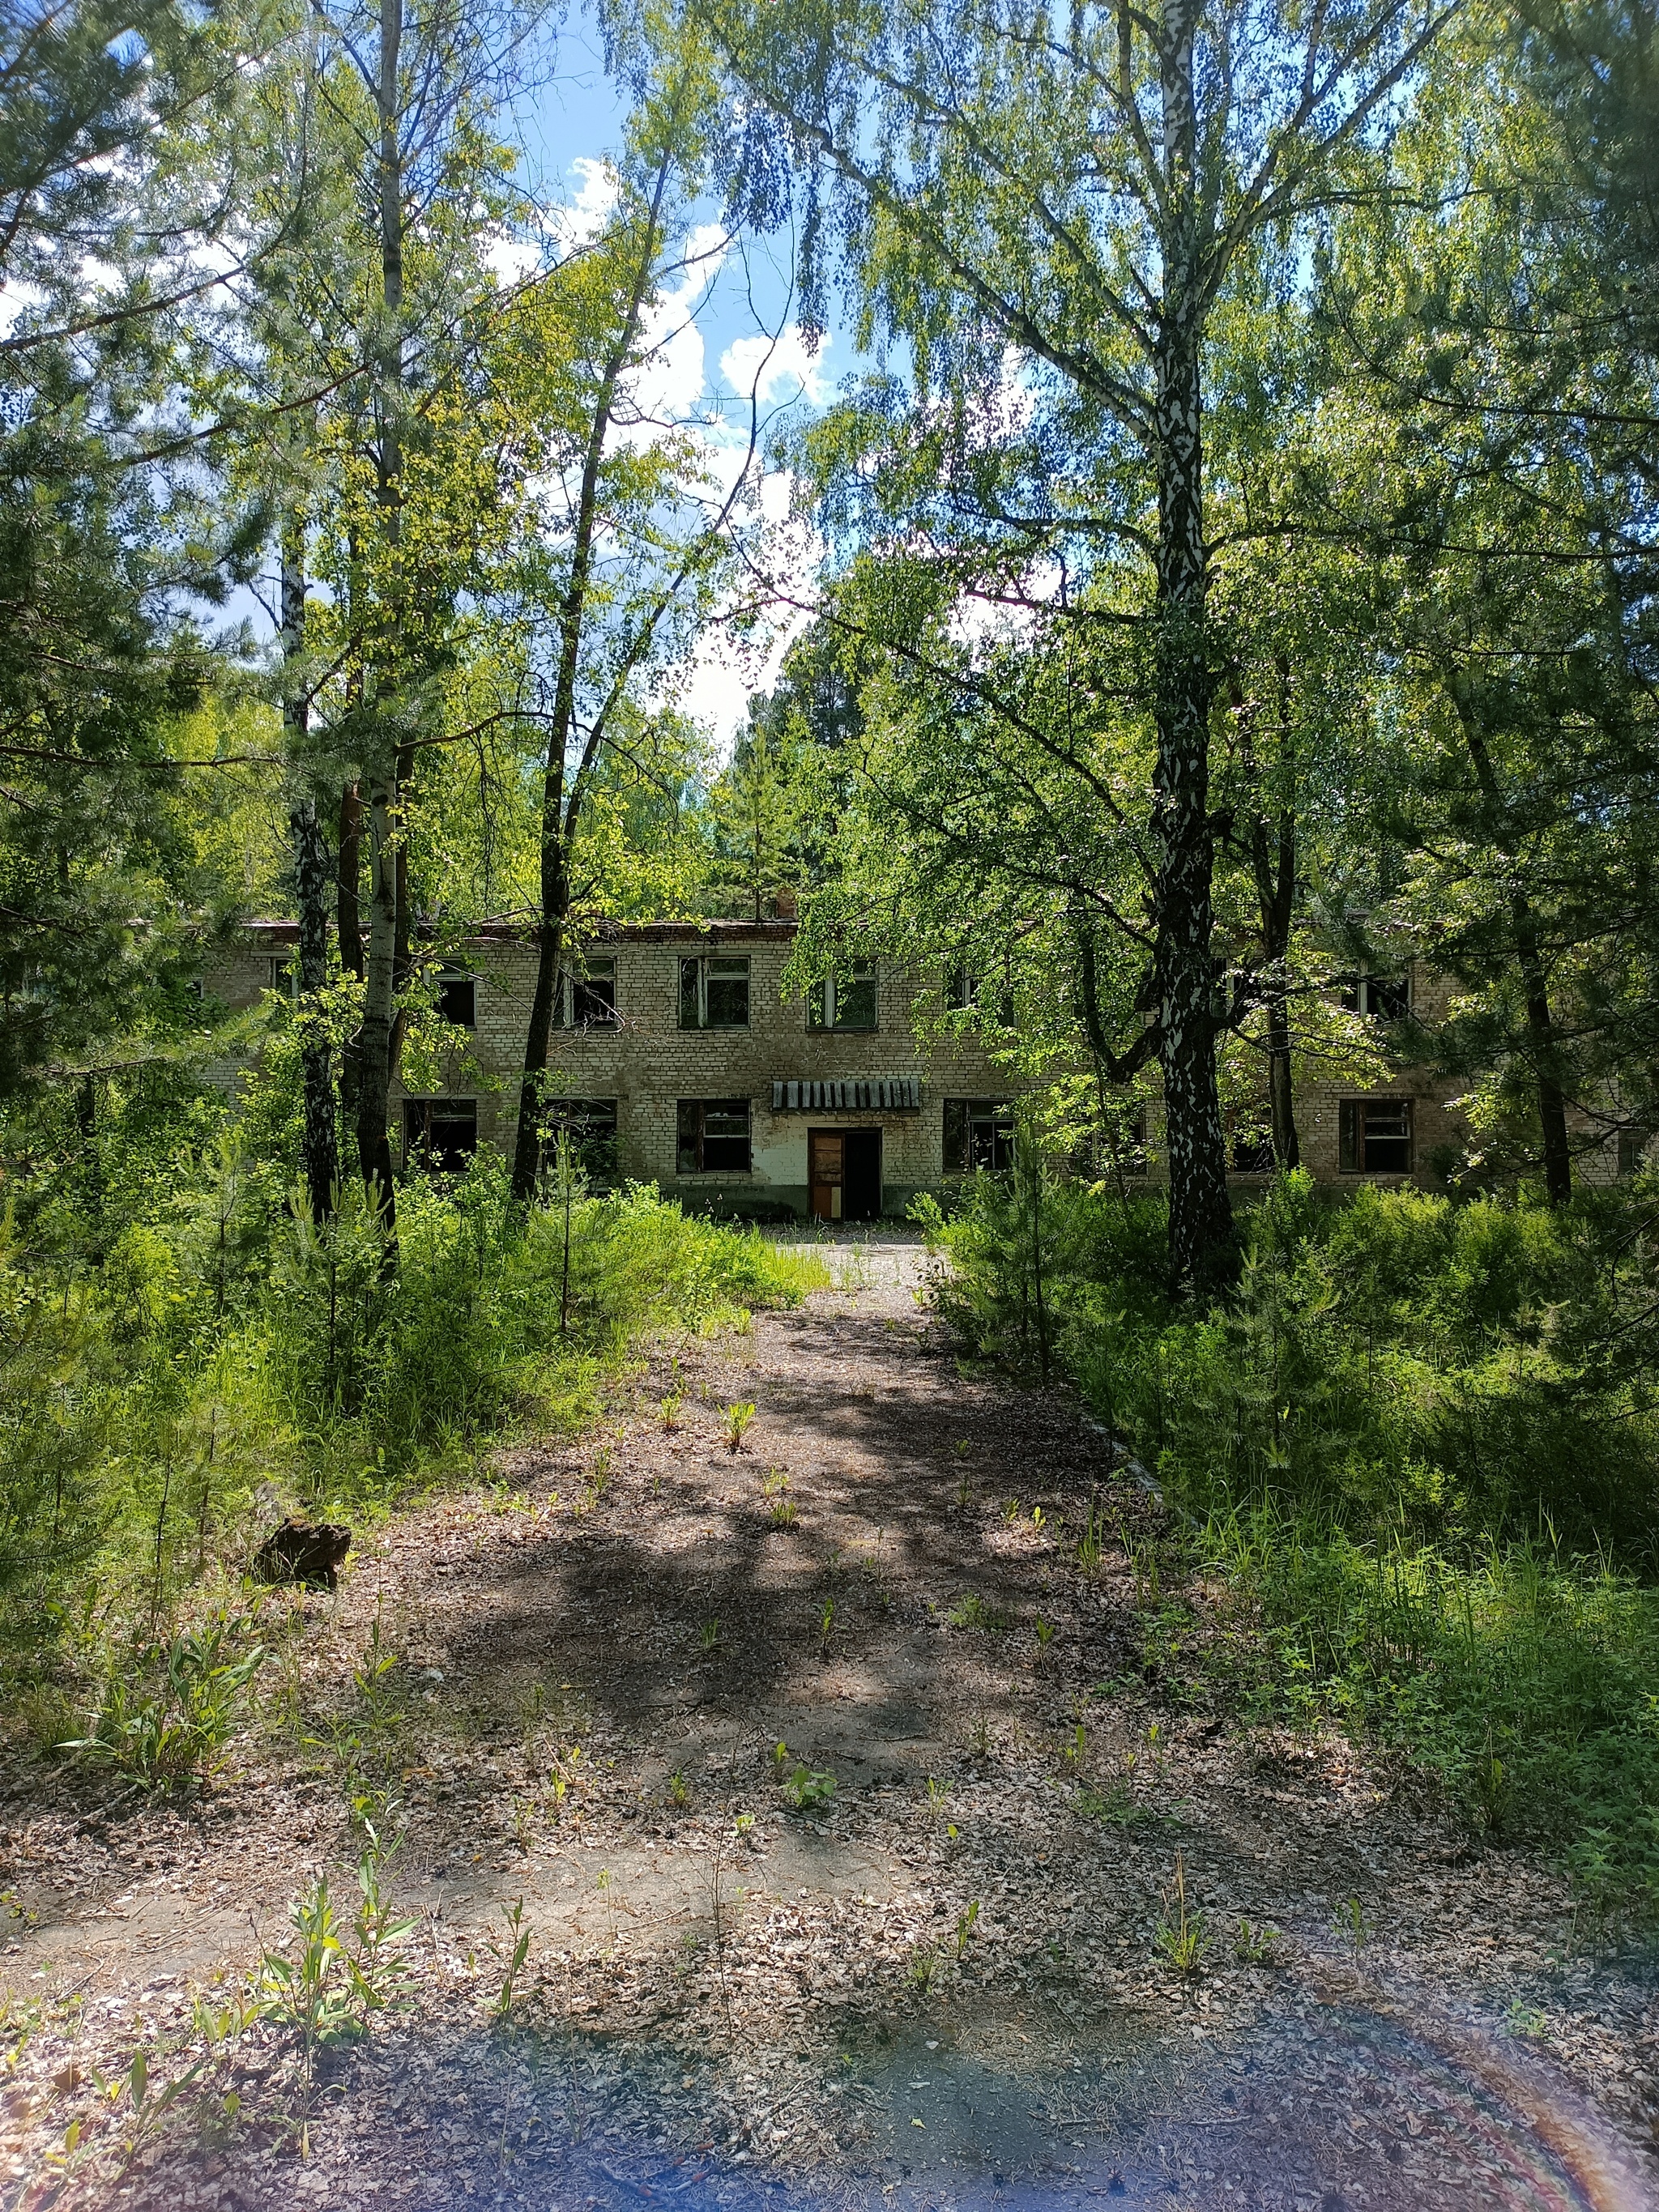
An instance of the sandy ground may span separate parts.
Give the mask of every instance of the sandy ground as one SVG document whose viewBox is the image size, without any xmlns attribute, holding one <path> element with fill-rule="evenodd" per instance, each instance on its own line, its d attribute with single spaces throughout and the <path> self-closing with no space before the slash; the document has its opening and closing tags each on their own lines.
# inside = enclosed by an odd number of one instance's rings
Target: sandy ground
<svg viewBox="0 0 1659 2212">
<path fill-rule="evenodd" d="M 1516 1851 L 1489 1850 L 1339 1737 L 1257 1728 L 1182 1683 L 1178 1653 L 1146 1656 L 1163 1508 L 1072 1401 L 963 1370 L 926 1301 L 926 1255 L 890 1237 L 832 1245 L 839 1286 L 719 1341 L 662 1346 L 580 1448 L 509 1454 L 491 1486 L 402 1514 L 356 1548 L 337 1595 L 287 1600 L 252 1728 L 209 1789 L 169 1802 L 14 1749 L 0 1778 L 0 1887 L 9 1900 L 0 2206 L 629 2205 L 669 2198 L 938 2207 L 1031 2201 L 1283 2208 L 1654 2204 L 1656 2002 L 1646 1971 L 1587 1952 L 1558 1873 Z M 319 1873 L 350 1917 L 362 1844 L 350 1796 L 384 1789 L 403 1976 L 364 2036 L 306 2065 L 294 2033 L 236 2005 Z M 378 1723 L 355 1678 L 377 1620 L 389 1668 Z M 497 2016 L 516 1904 L 529 1942 L 509 2012 Z M 1185 1898 L 1195 1971 L 1170 1963 Z M 1091 1514 L 1107 1536 L 1097 1567 L 1077 1556 Z M 755 1407 L 738 1451 L 726 1439 L 732 1404 Z"/>
</svg>

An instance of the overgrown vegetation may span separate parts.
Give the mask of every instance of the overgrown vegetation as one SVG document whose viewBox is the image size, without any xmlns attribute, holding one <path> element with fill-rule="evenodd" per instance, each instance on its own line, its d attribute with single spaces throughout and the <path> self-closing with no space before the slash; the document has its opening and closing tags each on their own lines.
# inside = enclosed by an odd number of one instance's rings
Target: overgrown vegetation
<svg viewBox="0 0 1659 2212">
<path fill-rule="evenodd" d="M 1243 1219 L 1244 1267 L 1236 1292 L 1204 1306 L 1171 1302 L 1162 1263 L 1162 1200 L 1066 1181 L 976 1181 L 952 1218 L 924 1208 L 957 1266 L 940 1300 L 975 1349 L 1035 1375 L 1045 1356 L 1073 1377 L 1093 1408 L 1158 1479 L 1172 1511 L 1161 1554 L 1138 1563 L 1146 1659 L 1176 1698 L 1300 1725 L 1334 1720 L 1397 1755 L 1451 1796 L 1483 1837 L 1545 1842 L 1567 1856 L 1586 1907 L 1602 1921 L 1659 1923 L 1659 1591 L 1656 1591 L 1654 1321 L 1659 1197 L 1649 1185 L 1579 1195 L 1571 1208 L 1367 1188 L 1343 1205 L 1292 1174 Z M 1102 1529 L 1095 1507 L 1077 1547 L 1098 1559 Z"/>
<path fill-rule="evenodd" d="M 639 1334 L 664 1325 L 697 1328 L 797 1292 L 814 1271 L 748 1231 L 688 1217 L 647 1186 L 575 1196 L 569 1213 L 512 1204 L 500 1157 L 482 1152 L 463 1177 L 410 1176 L 400 1194 L 394 1273 L 385 1229 L 349 1186 L 331 1220 L 318 1224 L 282 1173 L 282 1147 L 259 1148 L 267 1101 L 258 1086 L 241 1110 L 199 1097 L 116 1101 L 100 1146 L 39 1164 L 26 1206 L 9 1213 L 0 1260 L 0 1589 L 10 1631 L 3 1657 L 15 1679 L 36 1680 L 68 1636 L 109 1679 L 88 1740 L 104 1755 L 150 1776 L 196 1769 L 222 1700 L 217 1657 L 166 1639 L 179 1593 L 240 1576 L 272 1521 L 290 1507 L 361 1521 L 422 1485 L 471 1471 L 483 1447 L 519 1431 L 568 1432 L 594 1416 L 602 1385 Z M 125 1637 L 120 1657 L 96 1656 L 110 1623 Z"/>
</svg>

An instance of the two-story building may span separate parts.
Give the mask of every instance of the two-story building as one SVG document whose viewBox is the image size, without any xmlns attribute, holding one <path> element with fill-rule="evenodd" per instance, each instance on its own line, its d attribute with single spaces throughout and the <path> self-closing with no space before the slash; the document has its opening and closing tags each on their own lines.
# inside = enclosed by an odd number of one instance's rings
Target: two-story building
<svg viewBox="0 0 1659 2212">
<path fill-rule="evenodd" d="M 972 1032 L 939 1035 L 936 998 L 896 963 L 865 963 L 799 999 L 784 990 L 796 923 L 777 919 L 609 926 L 574 946 L 562 989 L 549 1077 L 549 1120 L 568 1129 L 586 1162 L 714 1211 L 858 1220 L 902 1212 L 913 1194 L 1011 1159 L 1013 1083 Z M 404 1061 L 404 1080 L 393 1094 L 405 1152 L 454 1165 L 483 1143 L 511 1149 L 537 952 L 527 932 L 500 927 L 480 929 L 436 981 L 436 1006 L 453 1047 Z M 1404 1061 L 1370 1085 L 1301 1079 L 1295 1104 L 1303 1161 L 1318 1181 L 1335 1186 L 1434 1182 L 1468 1135 L 1454 1100 L 1462 1086 Z M 210 994 L 235 1007 L 289 979 L 298 929 L 288 921 L 250 924 L 238 954 L 204 980 Z M 1358 975 L 1348 987 L 1353 1009 L 1387 1025 L 1410 1012 L 1431 1023 L 1443 1012 L 1449 984 L 1419 960 L 1396 975 Z M 1231 1179 L 1245 1191 L 1267 1179 L 1273 1164 L 1256 1131 L 1230 1137 Z M 1147 1130 L 1147 1158 L 1121 1164 L 1155 1181 L 1161 1174 L 1155 1109 Z"/>
<path fill-rule="evenodd" d="M 575 947 L 562 987 L 549 1073 L 549 1120 L 568 1128 L 587 1160 L 712 1210 L 865 1220 L 902 1212 L 912 1195 L 954 1175 L 1006 1164 L 1010 1151 L 1009 1079 L 972 1036 L 925 1041 L 918 1034 L 917 986 L 896 965 L 865 962 L 801 1000 L 786 997 L 782 979 L 796 928 L 793 920 L 615 926 Z M 465 961 L 441 971 L 435 1000 L 456 1043 L 439 1054 L 441 1080 L 394 1093 L 405 1148 L 453 1164 L 483 1142 L 511 1147 L 536 962 L 535 945 L 523 931 L 485 928 L 467 941 Z M 205 979 L 210 994 L 233 1006 L 255 1004 L 264 989 L 287 988 L 298 938 L 293 922 L 251 924 L 239 955 Z"/>
</svg>

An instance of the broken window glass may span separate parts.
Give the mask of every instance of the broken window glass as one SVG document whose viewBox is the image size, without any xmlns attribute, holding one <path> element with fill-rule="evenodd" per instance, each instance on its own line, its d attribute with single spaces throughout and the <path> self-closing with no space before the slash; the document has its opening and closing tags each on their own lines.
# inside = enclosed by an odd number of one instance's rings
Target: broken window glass
<svg viewBox="0 0 1659 2212">
<path fill-rule="evenodd" d="M 711 956 L 681 959 L 679 1025 L 684 1029 L 738 1029 L 750 1026 L 750 962 L 747 956 Z"/>
<path fill-rule="evenodd" d="M 1339 1164 L 1340 1172 L 1364 1174 L 1405 1174 L 1412 1171 L 1413 1101 L 1408 1098 L 1340 1101 Z"/>
<path fill-rule="evenodd" d="M 751 1166 L 750 1103 L 748 1098 L 707 1100 L 680 1099 L 677 1109 L 677 1170 L 682 1174 L 722 1171 L 748 1173 Z"/>
</svg>

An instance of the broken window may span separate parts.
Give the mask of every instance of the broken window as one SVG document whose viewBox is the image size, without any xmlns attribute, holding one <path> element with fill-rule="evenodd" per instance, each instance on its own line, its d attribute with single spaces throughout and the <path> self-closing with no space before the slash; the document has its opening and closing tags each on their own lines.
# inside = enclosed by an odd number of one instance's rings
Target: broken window
<svg viewBox="0 0 1659 2212">
<path fill-rule="evenodd" d="M 471 975 L 454 971 L 447 971 L 440 975 L 437 984 L 437 1012 L 441 1020 L 465 1029 L 476 1028 L 476 979 Z"/>
<path fill-rule="evenodd" d="M 1002 1172 L 1013 1167 L 1015 1132 L 1012 1109 L 1006 1101 L 946 1098 L 944 1102 L 944 1170 L 948 1174 L 970 1174 L 981 1171 Z"/>
<path fill-rule="evenodd" d="M 1269 1175 L 1274 1172 L 1276 1161 L 1271 1139 L 1256 1127 L 1247 1127 L 1231 1134 L 1229 1145 L 1229 1168 L 1231 1172 L 1249 1175 Z"/>
<path fill-rule="evenodd" d="M 750 962 L 748 957 L 710 956 L 684 958 L 679 962 L 680 989 L 679 1026 L 684 1029 L 746 1029 L 750 1020 Z"/>
<path fill-rule="evenodd" d="M 417 1163 L 436 1171 L 453 1172 L 465 1170 L 477 1146 L 477 1106 L 476 1099 L 443 1098 L 406 1098 L 404 1109 L 405 1164 L 413 1167 Z"/>
<path fill-rule="evenodd" d="M 283 954 L 268 957 L 268 988 L 292 1000 L 297 999 L 299 974 L 297 960 L 291 955 Z"/>
<path fill-rule="evenodd" d="M 1358 1174 L 1406 1174 L 1411 1172 L 1413 1162 L 1413 1100 L 1392 1097 L 1375 1100 L 1344 1100 L 1340 1103 L 1340 1171 Z"/>
<path fill-rule="evenodd" d="M 1411 994 L 1409 973 L 1391 976 L 1376 974 L 1368 969 L 1338 979 L 1339 1000 L 1346 1008 L 1382 1021 L 1396 1022 L 1406 1020 L 1411 1012 Z"/>
<path fill-rule="evenodd" d="M 703 1100 L 683 1098 L 677 1103 L 677 1171 L 681 1174 L 721 1171 L 749 1173 L 751 1166 L 750 1103 L 748 1098 Z"/>
<path fill-rule="evenodd" d="M 586 962 L 583 973 L 562 972 L 558 989 L 556 1025 L 562 1028 L 581 1030 L 592 1027 L 615 1025 L 617 1019 L 616 959 L 609 956 L 594 957 Z"/>
<path fill-rule="evenodd" d="M 842 976 L 831 975 L 815 986 L 808 1000 L 808 1027 L 814 1030 L 874 1030 L 878 1025 L 876 964 L 871 961 L 854 962 Z"/>
<path fill-rule="evenodd" d="M 574 1161 L 580 1172 L 592 1181 L 609 1182 L 617 1179 L 618 1153 L 617 1100 L 562 1097 L 545 1101 L 542 1112 L 544 1172 L 552 1169 L 556 1161 L 557 1141 L 562 1133 L 568 1138 Z"/>
</svg>

